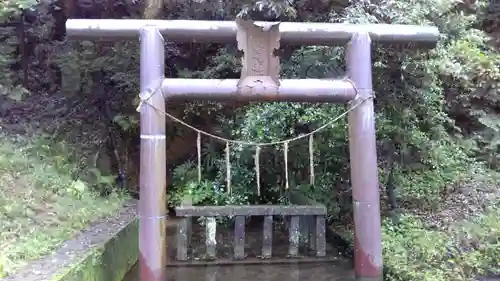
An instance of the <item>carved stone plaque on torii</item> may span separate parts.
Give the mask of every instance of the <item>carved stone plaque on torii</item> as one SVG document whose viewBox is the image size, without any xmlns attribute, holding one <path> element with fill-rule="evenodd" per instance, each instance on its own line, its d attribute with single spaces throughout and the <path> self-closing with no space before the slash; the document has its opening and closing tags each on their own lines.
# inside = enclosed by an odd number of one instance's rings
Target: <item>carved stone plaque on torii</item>
<svg viewBox="0 0 500 281">
<path fill-rule="evenodd" d="M 238 89 L 238 93 L 244 96 L 259 96 L 257 98 L 264 100 L 276 100 L 276 97 L 279 93 L 279 88 L 280 84 L 279 75 L 280 66 L 279 57 L 275 55 L 275 51 L 279 49 L 280 38 L 279 27 L 279 23 L 268 23 L 263 26 L 258 26 L 252 21 L 237 20 L 237 42 L 239 50 L 243 51 L 241 75 L 237 85 Z"/>
</svg>

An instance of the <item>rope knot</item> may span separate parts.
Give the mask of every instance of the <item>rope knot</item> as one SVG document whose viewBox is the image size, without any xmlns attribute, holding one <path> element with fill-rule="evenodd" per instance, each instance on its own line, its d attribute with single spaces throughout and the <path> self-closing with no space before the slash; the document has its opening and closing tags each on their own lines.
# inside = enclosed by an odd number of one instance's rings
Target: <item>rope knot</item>
<svg viewBox="0 0 500 281">
<path fill-rule="evenodd" d="M 137 112 L 140 112 L 141 108 L 142 108 L 143 104 L 149 104 L 149 101 L 158 91 L 161 92 L 161 88 L 162 84 L 161 81 L 158 86 L 155 88 L 148 87 L 146 90 L 139 93 L 139 97 L 140 101 L 139 104 L 136 109 Z"/>
</svg>

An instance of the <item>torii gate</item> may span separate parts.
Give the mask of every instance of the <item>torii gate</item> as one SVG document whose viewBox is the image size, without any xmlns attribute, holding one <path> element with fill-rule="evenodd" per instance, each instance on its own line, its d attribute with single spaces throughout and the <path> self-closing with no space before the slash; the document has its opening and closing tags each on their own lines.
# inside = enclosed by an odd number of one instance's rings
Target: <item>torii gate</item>
<svg viewBox="0 0 500 281">
<path fill-rule="evenodd" d="M 362 103 L 348 114 L 351 176 L 353 199 L 355 232 L 354 255 L 356 281 L 382 281 L 382 250 L 378 171 L 377 167 L 371 60 L 372 42 L 387 44 L 411 44 L 421 47 L 433 48 L 439 39 L 439 32 L 436 27 L 378 24 L 361 25 L 330 23 L 303 23 L 287 22 L 277 23 L 236 21 L 157 20 L 71 19 L 66 22 L 67 34 L 70 38 L 87 39 L 140 39 L 140 98 L 147 104 L 140 109 L 141 142 L 139 215 L 140 281 L 164 281 L 166 274 L 166 169 L 166 129 L 165 116 L 158 111 L 165 110 L 165 99 L 202 100 L 286 101 L 301 102 L 341 102 Z M 226 43 L 238 43 L 245 53 L 241 79 L 165 79 L 164 37 L 170 42 Z M 342 80 L 304 79 L 278 79 L 279 60 L 272 55 L 273 50 L 279 48 L 279 43 L 294 45 L 336 45 L 347 44 L 347 61 L 348 79 Z"/>
</svg>

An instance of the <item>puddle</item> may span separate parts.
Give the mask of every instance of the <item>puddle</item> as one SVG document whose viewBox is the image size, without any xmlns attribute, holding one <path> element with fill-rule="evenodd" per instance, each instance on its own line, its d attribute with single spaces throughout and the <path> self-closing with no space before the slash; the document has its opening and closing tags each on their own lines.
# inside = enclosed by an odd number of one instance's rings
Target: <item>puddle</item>
<svg viewBox="0 0 500 281">
<path fill-rule="evenodd" d="M 270 265 L 242 265 L 220 266 L 215 266 L 169 267 L 167 270 L 167 281 L 226 281 L 230 280 L 247 281 L 300 281 L 344 281 L 353 280 L 352 271 L 347 267 L 340 266 L 337 264 L 322 263 L 320 264 L 292 264 Z M 138 266 L 136 265 L 127 275 L 123 281 L 139 281 Z"/>
</svg>

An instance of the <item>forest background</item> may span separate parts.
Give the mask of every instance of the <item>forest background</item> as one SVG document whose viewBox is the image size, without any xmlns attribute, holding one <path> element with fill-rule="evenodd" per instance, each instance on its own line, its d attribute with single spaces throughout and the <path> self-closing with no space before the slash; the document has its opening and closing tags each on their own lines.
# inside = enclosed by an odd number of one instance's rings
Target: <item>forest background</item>
<svg viewBox="0 0 500 281">
<path fill-rule="evenodd" d="M 198 0 L 158 2 L 155 9 L 147 9 L 145 3 L 132 0 L 95 0 L 23 1 L 5 0 L 0 3 L 0 17 L 3 23 L 0 33 L 0 113 L 3 144 L 1 150 L 20 159 L 27 153 L 49 161 L 55 170 L 66 175 L 66 181 L 35 179 L 67 191 L 81 200 L 86 193 L 97 193 L 104 198 L 118 192 L 136 195 L 138 182 L 138 115 L 135 109 L 138 103 L 139 46 L 137 41 L 117 42 L 72 41 L 66 38 L 64 25 L 67 18 L 138 18 L 232 20 L 240 16 L 264 20 L 435 25 L 442 34 L 435 50 L 420 50 L 413 46 L 377 46 L 373 53 L 373 65 L 380 186 L 382 199 L 384 253 L 387 280 L 463 280 L 500 273 L 500 219 L 498 178 L 500 170 L 498 152 L 500 141 L 500 35 L 498 26 L 500 7 L 494 1 L 424 0 L 337 1 L 325 0 L 272 0 L 244 1 Z M 203 182 L 197 182 L 196 151 L 196 132 L 167 120 L 167 152 L 169 205 L 174 206 L 188 191 L 196 202 L 208 204 L 249 204 L 259 202 L 279 202 L 279 190 L 284 184 L 283 147 L 266 148 L 261 153 L 261 177 L 264 196 L 257 196 L 254 165 L 254 147 L 233 147 L 231 154 L 233 195 L 225 193 L 225 163 L 224 144 L 207 138 L 202 141 Z M 293 103 L 190 102 L 167 104 L 168 112 L 205 131 L 231 139 L 265 142 L 286 139 L 317 128 L 347 110 L 344 105 Z M 288 159 L 292 185 L 328 206 L 329 221 L 348 242 L 352 229 L 352 213 L 346 120 L 341 120 L 315 136 L 316 181 L 314 186 L 308 186 L 309 169 L 307 140 L 291 143 Z M 211 44 L 173 44 L 166 42 L 166 77 L 207 78 L 239 78 L 240 60 L 236 47 Z M 301 47 L 282 46 L 280 54 L 282 78 L 340 78 L 344 76 L 344 48 L 315 46 Z M 10 159 L 2 168 L 14 169 Z"/>
</svg>

